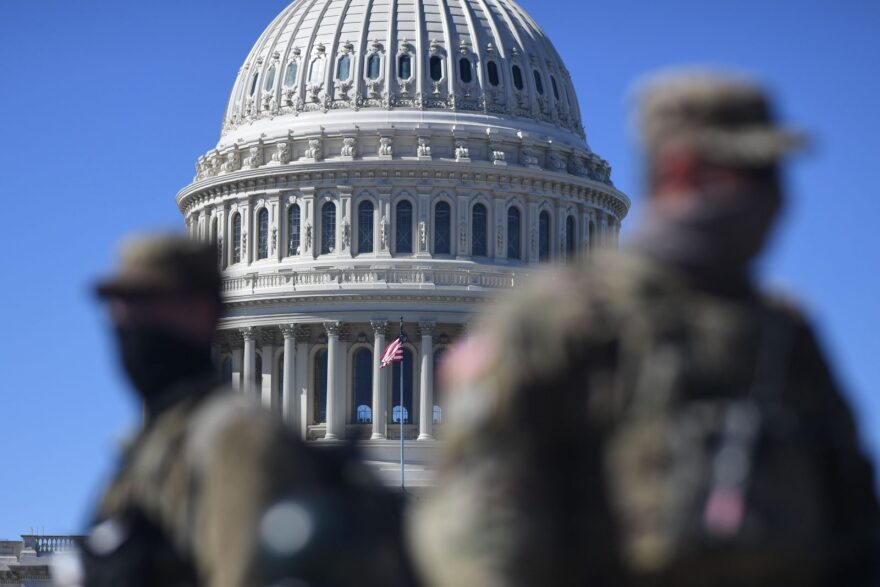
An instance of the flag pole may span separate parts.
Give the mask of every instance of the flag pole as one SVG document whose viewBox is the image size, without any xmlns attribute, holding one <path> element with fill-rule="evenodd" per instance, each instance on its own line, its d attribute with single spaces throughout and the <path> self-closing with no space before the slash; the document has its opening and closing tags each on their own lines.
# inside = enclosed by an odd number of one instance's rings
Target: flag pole
<svg viewBox="0 0 880 587">
<path fill-rule="evenodd" d="M 399 412 L 400 428 L 400 461 L 401 489 L 405 493 L 405 483 L 404 462 L 405 449 L 404 426 L 404 365 L 405 361 L 401 358 L 400 365 L 400 379 L 399 396 L 400 408 Z M 403 318 L 401 315 L 400 322 L 399 338 L 401 342 L 401 347 L 405 342 L 406 336 L 404 332 Z"/>
</svg>

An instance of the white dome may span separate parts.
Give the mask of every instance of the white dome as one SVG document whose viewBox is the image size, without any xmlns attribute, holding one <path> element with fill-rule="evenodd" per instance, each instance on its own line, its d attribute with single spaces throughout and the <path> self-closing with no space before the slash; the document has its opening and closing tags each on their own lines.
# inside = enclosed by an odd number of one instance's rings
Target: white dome
<svg viewBox="0 0 880 587">
<path fill-rule="evenodd" d="M 328 130 L 341 126 L 421 125 L 456 124 L 460 128 L 475 124 L 536 133 L 572 147 L 586 147 L 577 100 L 569 75 L 551 42 L 527 13 L 511 0 L 300 0 L 287 7 L 261 35 L 240 70 L 225 113 L 222 143 L 251 139 L 254 131 L 271 136 L 290 130 L 307 132 L 319 125 Z"/>
</svg>

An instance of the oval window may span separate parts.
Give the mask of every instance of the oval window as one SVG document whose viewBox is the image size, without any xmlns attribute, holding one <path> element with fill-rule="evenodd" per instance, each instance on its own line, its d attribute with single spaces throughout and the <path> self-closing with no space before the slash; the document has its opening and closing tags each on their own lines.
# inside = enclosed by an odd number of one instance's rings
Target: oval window
<svg viewBox="0 0 880 587">
<path fill-rule="evenodd" d="M 470 60 L 466 58 L 462 58 L 459 62 L 460 78 L 463 83 L 471 83 L 472 79 L 472 75 L 471 64 Z"/>
<path fill-rule="evenodd" d="M 259 74 L 258 73 L 254 73 L 251 84 L 249 96 L 253 96 L 256 90 L 258 82 L 258 78 Z"/>
<path fill-rule="evenodd" d="M 409 80 L 412 74 L 411 65 L 411 57 L 408 55 L 401 55 L 399 59 L 398 66 L 398 78 L 405 80 Z"/>
<path fill-rule="evenodd" d="M 438 56 L 432 56 L 429 62 L 430 72 L 430 76 L 433 81 L 440 81 L 443 76 L 442 63 L 442 59 Z"/>
<path fill-rule="evenodd" d="M 316 59 L 312 62 L 309 74 L 309 83 L 314 84 L 320 83 L 323 77 L 324 71 L 324 59 Z"/>
<path fill-rule="evenodd" d="M 267 73 L 267 78 L 265 82 L 264 90 L 267 92 L 271 92 L 274 87 L 275 76 L 276 70 L 275 65 L 272 65 Z"/>
<path fill-rule="evenodd" d="M 522 72 L 519 66 L 515 65 L 512 68 L 512 73 L 514 84 L 517 90 L 523 90 L 524 86 L 524 81 L 522 76 Z"/>
<path fill-rule="evenodd" d="M 298 67 L 297 61 L 291 61 L 287 66 L 285 76 L 285 80 L 284 84 L 289 87 L 294 85 L 296 78 Z"/>
<path fill-rule="evenodd" d="M 500 82 L 498 69 L 497 64 L 493 61 L 489 61 L 487 66 L 488 76 L 489 83 L 493 86 L 498 86 Z"/>
<path fill-rule="evenodd" d="M 544 93 L 544 89 L 542 79 L 540 73 L 536 70 L 533 71 L 535 83 L 538 94 L 543 95 Z"/>
<path fill-rule="evenodd" d="M 551 83 L 554 96 L 556 100 L 560 100 L 560 96 L 556 80 L 554 76 L 551 76 Z"/>
<path fill-rule="evenodd" d="M 347 81 L 350 77 L 350 58 L 348 55 L 344 55 L 338 60 L 337 73 L 337 78 L 342 81 Z"/>
<path fill-rule="evenodd" d="M 368 58 L 367 65 L 367 77 L 372 80 L 378 79 L 380 75 L 380 71 L 381 59 L 379 55 L 374 53 Z"/>
</svg>

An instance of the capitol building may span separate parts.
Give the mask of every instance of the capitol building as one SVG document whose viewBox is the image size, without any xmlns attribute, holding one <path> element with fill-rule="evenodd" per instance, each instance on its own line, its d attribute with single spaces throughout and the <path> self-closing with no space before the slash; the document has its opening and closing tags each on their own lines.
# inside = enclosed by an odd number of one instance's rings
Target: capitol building
<svg viewBox="0 0 880 587">
<path fill-rule="evenodd" d="M 414 463 L 429 457 L 446 423 L 444 399 L 435 382 L 436 367 L 447 347 L 466 333 L 470 319 L 501 291 L 518 287 L 541 263 L 581 259 L 598 246 L 614 245 L 631 201 L 612 184 L 609 164 L 588 147 L 572 79 L 552 44 L 532 18 L 512 0 L 298 0 L 281 12 L 259 37 L 238 71 L 222 122 L 219 142 L 197 159 L 195 179 L 176 196 L 190 235 L 214 242 L 222 271 L 225 311 L 214 347 L 218 363 L 233 387 L 262 398 L 263 403 L 310 440 L 357 440 L 370 459 L 394 460 L 401 419 Z M 408 335 L 403 362 L 380 370 L 381 351 L 396 335 L 401 315 Z"/>
</svg>

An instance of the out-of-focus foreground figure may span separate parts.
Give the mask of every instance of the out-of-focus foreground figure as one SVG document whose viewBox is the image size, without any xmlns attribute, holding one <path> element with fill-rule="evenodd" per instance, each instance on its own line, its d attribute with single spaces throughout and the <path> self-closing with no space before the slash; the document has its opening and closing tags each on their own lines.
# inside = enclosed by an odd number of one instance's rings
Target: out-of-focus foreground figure
<svg viewBox="0 0 880 587">
<path fill-rule="evenodd" d="M 220 387 L 210 353 L 213 332 L 220 313 L 219 279 L 214 248 L 179 237 L 152 236 L 133 240 L 124 248 L 117 274 L 97 287 L 100 297 L 107 302 L 123 367 L 145 407 L 144 425 L 123 455 L 118 472 L 101 499 L 94 526 L 82 547 L 85 586 L 174 586 L 249 587 L 275 585 L 347 585 L 355 581 L 372 585 L 405 585 L 410 583 L 399 543 L 399 509 L 373 482 L 355 459 L 337 453 L 312 451 L 254 400 Z"/>
<path fill-rule="evenodd" d="M 878 507 L 870 464 L 860 450 L 853 421 L 808 323 L 797 310 L 758 291 L 749 271 L 785 200 L 778 171 L 781 158 L 802 144 L 802 137 L 777 126 L 766 92 L 751 81 L 719 73 L 677 73 L 658 78 L 644 88 L 637 113 L 648 166 L 647 217 L 634 243 L 623 251 L 597 254 L 584 266 L 560 269 L 489 316 L 471 339 L 451 353 L 445 370 L 453 414 L 436 494 L 413 513 L 411 528 L 419 560 L 431 585 L 848 586 L 876 584 Z"/>
</svg>

